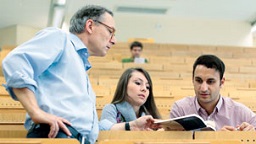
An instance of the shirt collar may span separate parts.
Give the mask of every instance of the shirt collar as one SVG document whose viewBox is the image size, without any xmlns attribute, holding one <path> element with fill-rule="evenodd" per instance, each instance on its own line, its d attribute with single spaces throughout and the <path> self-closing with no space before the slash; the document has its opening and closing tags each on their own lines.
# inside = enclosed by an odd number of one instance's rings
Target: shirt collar
<svg viewBox="0 0 256 144">
<path fill-rule="evenodd" d="M 75 34 L 70 33 L 69 36 L 71 41 L 74 46 L 76 51 L 78 51 L 82 49 L 87 49 L 87 48 L 81 40 L 82 39 L 78 38 Z"/>
<path fill-rule="evenodd" d="M 215 108 L 216 108 L 217 111 L 219 111 L 223 103 L 223 100 L 221 95 L 219 99 L 219 100 Z M 203 109 L 198 102 L 198 100 L 196 97 L 195 102 L 197 112 L 201 111 L 199 110 L 202 109 Z"/>
<path fill-rule="evenodd" d="M 195 103 L 197 112 L 199 113 L 199 111 L 201 107 L 198 102 L 198 100 L 195 96 Z"/>
<path fill-rule="evenodd" d="M 223 99 L 221 95 L 220 96 L 219 100 L 216 106 L 217 110 L 218 111 L 219 111 L 223 103 Z"/>
<path fill-rule="evenodd" d="M 82 58 L 86 71 L 90 69 L 91 68 L 91 64 L 89 63 L 88 58 L 90 56 L 88 52 L 88 49 L 87 48 L 81 40 L 75 35 L 71 33 L 70 32 L 69 36 L 72 43 L 75 49 L 78 53 L 81 58 Z"/>
</svg>

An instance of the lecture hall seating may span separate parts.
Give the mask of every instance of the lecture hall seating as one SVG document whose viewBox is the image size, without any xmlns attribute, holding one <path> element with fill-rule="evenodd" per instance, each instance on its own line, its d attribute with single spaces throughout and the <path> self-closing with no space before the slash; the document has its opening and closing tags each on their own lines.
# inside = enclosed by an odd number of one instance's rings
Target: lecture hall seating
<svg viewBox="0 0 256 144">
<path fill-rule="evenodd" d="M 108 53 L 105 57 L 90 57 L 89 60 L 91 62 L 92 66 L 88 73 L 90 80 L 97 96 L 97 100 L 96 107 L 98 112 L 98 116 L 100 117 L 101 111 L 105 104 L 110 103 L 111 100 L 114 94 L 118 79 L 126 68 L 138 66 L 145 68 L 150 74 L 153 81 L 155 100 L 158 107 L 163 118 L 168 118 L 172 104 L 175 100 L 183 98 L 185 96 L 194 95 L 194 92 L 192 82 L 192 67 L 193 63 L 198 56 L 202 54 L 214 54 L 222 58 L 226 65 L 226 81 L 221 91 L 222 95 L 227 96 L 246 105 L 256 113 L 256 48 L 252 47 L 226 46 L 197 45 L 179 44 L 168 44 L 144 43 L 143 56 L 149 60 L 149 64 L 125 64 L 121 63 L 121 59 L 130 56 L 129 43 L 123 42 L 121 43 L 117 43 Z M 25 116 L 25 112 L 21 105 L 10 98 L 8 94 L 2 86 L 0 86 L 0 131 L 0 137 L 23 137 L 26 132 L 23 126 Z M 3 46 L 0 55 L 1 61 L 15 46 Z M 248 134 L 248 140 L 244 140 L 247 135 L 239 135 L 245 137 L 236 137 L 246 142 L 255 142 L 255 140 L 250 137 L 255 135 L 253 134 Z M 109 136 L 111 139 L 116 138 L 111 134 L 106 133 L 107 137 L 103 133 L 100 133 L 99 140 L 104 140 Z M 211 134 L 205 136 L 198 134 L 196 138 L 207 138 L 211 139 Z M 127 134 L 134 137 L 136 135 L 144 137 L 144 133 L 135 133 Z M 224 139 L 221 134 L 217 133 L 212 136 L 220 139 Z M 1 74 L 0 82 L 5 83 L 2 72 Z M 166 137 L 164 136 L 160 134 L 160 137 Z M 122 137 L 119 132 L 118 136 Z M 154 138 L 153 133 L 151 138 Z M 227 138 L 230 138 L 227 133 Z"/>
</svg>

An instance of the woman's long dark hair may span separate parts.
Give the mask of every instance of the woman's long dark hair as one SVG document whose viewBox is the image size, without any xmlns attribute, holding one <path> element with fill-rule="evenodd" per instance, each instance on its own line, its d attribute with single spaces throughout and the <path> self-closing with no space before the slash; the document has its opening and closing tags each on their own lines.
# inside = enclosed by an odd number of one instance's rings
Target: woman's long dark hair
<svg viewBox="0 0 256 144">
<path fill-rule="evenodd" d="M 153 91 L 153 86 L 152 81 L 148 72 L 142 68 L 130 68 L 125 71 L 124 72 L 120 78 L 118 83 L 116 89 L 113 99 L 111 103 L 115 104 L 120 103 L 125 101 L 125 97 L 127 96 L 127 87 L 129 80 L 131 77 L 133 72 L 136 71 L 141 72 L 146 78 L 147 79 L 150 86 L 149 89 L 149 95 L 146 101 L 143 106 L 140 107 L 139 113 L 140 115 L 143 111 L 144 112 L 147 114 L 152 115 L 153 118 L 160 119 L 161 117 L 159 112 L 157 108 L 154 100 Z"/>
</svg>

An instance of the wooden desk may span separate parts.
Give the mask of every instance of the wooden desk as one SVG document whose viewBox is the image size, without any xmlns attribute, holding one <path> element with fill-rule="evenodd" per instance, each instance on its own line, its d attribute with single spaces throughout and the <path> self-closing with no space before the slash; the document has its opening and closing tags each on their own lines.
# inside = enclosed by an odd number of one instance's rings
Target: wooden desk
<svg viewBox="0 0 256 144">
<path fill-rule="evenodd" d="M 176 139 L 170 140 L 165 139 L 158 141 L 157 141 L 153 139 L 148 139 L 148 141 L 134 140 L 108 140 L 100 142 L 98 143 L 101 144 L 241 144 L 243 143 L 238 140 L 221 140 L 223 139 L 215 140 L 192 140 Z"/>
<path fill-rule="evenodd" d="M 146 140 L 155 139 L 153 140 L 174 139 L 192 139 L 193 132 L 189 131 L 176 131 L 178 132 L 172 131 L 100 131 L 98 139 L 98 142 L 111 139 L 118 140 L 129 140 L 133 139 Z"/>
<path fill-rule="evenodd" d="M 198 132 L 200 131 L 196 132 L 195 133 L 195 139 L 218 139 L 239 140 L 243 143 L 246 144 L 255 144 L 256 142 L 256 132 L 252 132 L 248 131 L 248 132 L 237 131 L 229 132 L 224 131 L 220 131 L 214 132 L 210 131 Z"/>
<path fill-rule="evenodd" d="M 25 138 L 27 133 L 26 128 L 25 130 L 24 125 L 11 125 L 3 124 L 5 125 L 0 124 L 0 138 Z"/>
<path fill-rule="evenodd" d="M 80 142 L 76 139 L 38 139 L 32 138 L 34 139 L 30 138 L 29 139 L 27 138 L 0 138 L 0 144 L 80 144 Z"/>
</svg>

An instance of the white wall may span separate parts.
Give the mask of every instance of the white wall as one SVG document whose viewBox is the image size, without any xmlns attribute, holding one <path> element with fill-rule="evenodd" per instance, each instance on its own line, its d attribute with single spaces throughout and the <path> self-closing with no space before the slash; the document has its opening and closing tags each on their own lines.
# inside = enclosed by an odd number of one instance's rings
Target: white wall
<svg viewBox="0 0 256 144">
<path fill-rule="evenodd" d="M 16 44 L 19 45 L 35 36 L 35 34 L 41 29 L 32 27 L 21 25 L 17 25 L 17 37 Z"/>
<path fill-rule="evenodd" d="M 13 25 L 15 26 L 12 26 L 0 29 L 0 47 L 4 46 L 5 45 L 10 45 L 12 46 L 19 45 L 33 37 L 37 31 L 41 29 L 37 28 L 34 28 L 29 26 L 17 25 Z"/>
<path fill-rule="evenodd" d="M 148 15 L 134 16 L 136 15 L 130 16 L 122 14 L 123 15 L 115 15 L 114 18 L 115 18 L 117 31 L 116 35 L 118 42 L 127 42 L 129 38 L 153 38 L 156 43 L 164 43 L 187 44 L 217 45 L 242 46 L 252 46 L 255 40 L 250 32 L 251 28 L 250 24 L 248 23 L 238 21 L 210 20 L 195 19 L 175 18 L 168 18 L 161 16 L 157 16 L 149 17 Z M 35 28 L 27 26 L 19 25 L 5 28 L 0 30 L 0 46 L 7 45 L 18 45 L 28 40 L 34 36 L 36 32 L 40 30 L 39 28 Z"/>
<path fill-rule="evenodd" d="M 15 45 L 16 41 L 16 36 L 17 38 L 16 33 L 16 26 L 12 26 L 8 27 L 0 29 L 0 47 L 2 47 L 4 45 Z"/>
<path fill-rule="evenodd" d="M 146 15 L 136 16 L 130 16 L 122 14 L 123 15 L 115 15 L 116 24 L 117 30 L 116 36 L 118 41 L 125 42 L 130 38 L 153 38 L 158 43 L 166 43 L 189 44 L 217 45 L 243 46 L 253 46 L 253 37 L 250 31 L 251 27 L 249 23 L 242 22 L 238 21 L 210 20 L 195 19 L 175 18 L 170 18 L 159 16 L 150 17 Z"/>
</svg>

